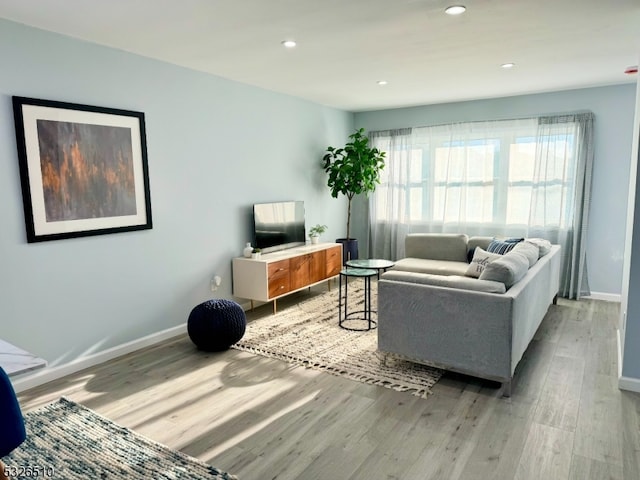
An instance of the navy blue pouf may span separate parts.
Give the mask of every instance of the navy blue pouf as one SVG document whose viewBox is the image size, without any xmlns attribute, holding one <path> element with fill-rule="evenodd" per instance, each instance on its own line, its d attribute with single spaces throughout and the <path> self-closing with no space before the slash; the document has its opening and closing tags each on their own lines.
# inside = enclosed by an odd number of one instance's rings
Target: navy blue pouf
<svg viewBox="0 0 640 480">
<path fill-rule="evenodd" d="M 202 303 L 193 308 L 188 319 L 188 334 L 192 341 L 199 349 L 207 351 L 220 351 L 225 350 L 241 339 L 245 332 L 246 326 L 246 317 L 244 311 L 240 305 L 230 300 L 222 299 L 213 299 Z"/>
<path fill-rule="evenodd" d="M 25 440 L 26 436 L 24 421 L 16 395 L 10 380 L 6 372 L 0 366 L 0 423 L 1 427 L 0 440 L 0 459 L 7 455 L 21 444 Z"/>
</svg>

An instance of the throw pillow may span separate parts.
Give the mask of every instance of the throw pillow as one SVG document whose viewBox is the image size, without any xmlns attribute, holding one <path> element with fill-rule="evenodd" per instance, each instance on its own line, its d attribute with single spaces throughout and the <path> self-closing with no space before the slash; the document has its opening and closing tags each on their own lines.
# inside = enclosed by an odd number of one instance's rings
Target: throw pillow
<svg viewBox="0 0 640 480">
<path fill-rule="evenodd" d="M 502 282 L 508 290 L 513 285 L 524 277 L 529 267 L 527 258 L 519 252 L 509 252 L 500 258 L 489 263 L 485 268 L 479 278 L 481 280 L 488 280 Z"/>
<path fill-rule="evenodd" d="M 487 252 L 480 247 L 476 247 L 470 264 L 465 273 L 465 275 L 470 277 L 479 278 L 481 274 L 487 265 L 492 261 L 502 257 L 502 255 L 494 253 Z"/>
<path fill-rule="evenodd" d="M 495 239 L 487 246 L 487 251 L 491 253 L 496 253 L 504 255 L 513 249 L 515 245 L 519 243 L 522 239 L 515 239 L 499 240 Z"/>
<path fill-rule="evenodd" d="M 539 257 L 539 247 L 531 242 L 525 241 L 516 244 L 512 250 L 512 252 L 517 252 L 523 254 L 527 259 L 529 263 L 529 269 L 538 261 Z"/>
<path fill-rule="evenodd" d="M 545 239 L 539 238 L 528 238 L 525 240 L 536 245 L 539 247 L 539 256 L 541 257 L 547 255 L 551 250 L 551 242 Z"/>
</svg>

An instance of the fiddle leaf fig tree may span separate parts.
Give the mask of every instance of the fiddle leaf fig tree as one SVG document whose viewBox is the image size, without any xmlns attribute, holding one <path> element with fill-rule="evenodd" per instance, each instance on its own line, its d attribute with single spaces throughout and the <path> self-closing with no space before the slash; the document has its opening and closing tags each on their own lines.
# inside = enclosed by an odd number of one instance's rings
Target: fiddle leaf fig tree
<svg viewBox="0 0 640 480">
<path fill-rule="evenodd" d="M 349 136 L 350 141 L 342 148 L 336 148 L 329 146 L 323 158 L 323 167 L 328 176 L 327 184 L 331 191 L 332 197 L 337 198 L 339 193 L 345 195 L 348 200 L 347 225 L 347 239 L 350 239 L 350 228 L 352 199 L 359 194 L 367 195 L 375 190 L 376 186 L 380 183 L 380 173 L 384 167 L 385 152 L 370 146 L 368 137 L 364 135 L 364 129 L 360 128 Z"/>
</svg>

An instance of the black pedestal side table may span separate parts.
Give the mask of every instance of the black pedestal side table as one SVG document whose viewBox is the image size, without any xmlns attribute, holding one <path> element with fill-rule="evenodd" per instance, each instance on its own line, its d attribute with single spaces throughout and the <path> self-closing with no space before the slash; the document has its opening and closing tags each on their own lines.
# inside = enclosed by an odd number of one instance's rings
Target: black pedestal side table
<svg viewBox="0 0 640 480">
<path fill-rule="evenodd" d="M 341 270 L 339 277 L 339 326 L 344 329 L 355 331 L 367 331 L 377 327 L 377 322 L 372 319 L 371 290 L 371 278 L 377 275 L 377 271 L 372 269 L 352 268 L 347 267 Z M 364 301 L 363 310 L 348 312 L 348 289 L 349 277 L 356 277 L 364 279 Z M 353 322 L 365 322 L 367 327 L 357 328 L 349 326 Z M 344 279 L 344 306 L 343 303 L 343 277 Z"/>
</svg>

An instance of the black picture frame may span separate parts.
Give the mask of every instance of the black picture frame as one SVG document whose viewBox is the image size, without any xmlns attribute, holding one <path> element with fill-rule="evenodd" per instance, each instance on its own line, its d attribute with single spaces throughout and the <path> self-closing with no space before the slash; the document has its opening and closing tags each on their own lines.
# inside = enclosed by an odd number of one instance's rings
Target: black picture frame
<svg viewBox="0 0 640 480">
<path fill-rule="evenodd" d="M 118 109 L 23 97 L 12 96 L 27 239 L 28 243 L 148 229 L 152 229 L 152 220 L 144 113 Z"/>
</svg>

